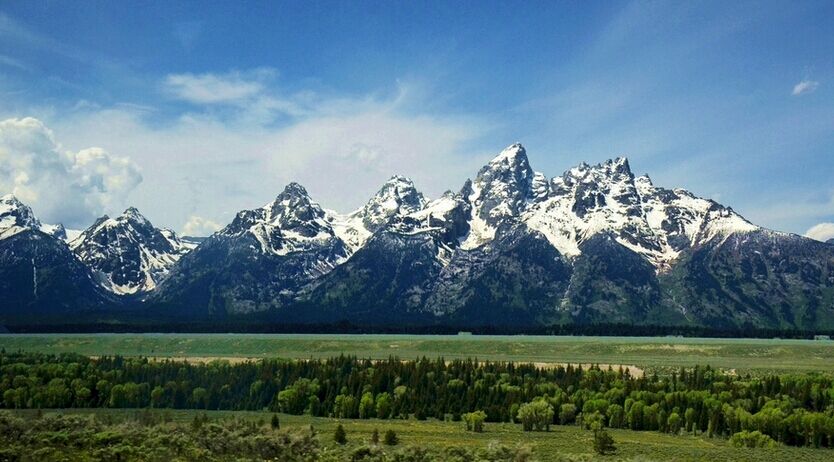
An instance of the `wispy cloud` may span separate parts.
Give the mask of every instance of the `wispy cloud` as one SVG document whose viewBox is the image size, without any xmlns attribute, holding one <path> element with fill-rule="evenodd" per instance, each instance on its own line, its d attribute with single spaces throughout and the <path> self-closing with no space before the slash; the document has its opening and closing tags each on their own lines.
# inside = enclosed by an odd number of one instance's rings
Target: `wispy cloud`
<svg viewBox="0 0 834 462">
<path fill-rule="evenodd" d="M 244 76 L 240 72 L 234 71 L 224 74 L 205 73 L 201 74 L 172 74 L 167 76 L 164 83 L 168 90 L 176 97 L 185 101 L 197 104 L 239 103 L 260 94 L 264 87 L 260 81 L 270 73 L 260 72 L 256 75 Z"/>
<path fill-rule="evenodd" d="M 828 222 L 824 222 L 813 226 L 805 233 L 805 236 L 814 239 L 825 242 L 826 241 L 834 238 L 834 223 Z"/>
<path fill-rule="evenodd" d="M 20 61 L 11 57 L 4 55 L 0 55 L 0 65 L 11 67 L 21 70 L 29 70 L 29 67 L 24 64 Z"/>
<path fill-rule="evenodd" d="M 817 90 L 819 86 L 819 82 L 805 79 L 798 83 L 793 87 L 792 94 L 794 96 L 798 96 L 811 93 Z"/>
<path fill-rule="evenodd" d="M 275 116 L 282 115 L 293 117 L 298 117 L 309 114 L 313 109 L 309 107 L 313 102 L 309 91 L 287 96 L 282 94 L 276 87 L 275 82 L 278 72 L 271 68 L 258 68 L 245 71 L 232 71 L 224 73 L 182 74 L 169 74 L 162 83 L 167 93 L 176 99 L 200 106 L 220 106 L 233 107 L 241 110 L 236 114 L 250 116 L 246 121 L 252 123 L 269 124 Z"/>
</svg>

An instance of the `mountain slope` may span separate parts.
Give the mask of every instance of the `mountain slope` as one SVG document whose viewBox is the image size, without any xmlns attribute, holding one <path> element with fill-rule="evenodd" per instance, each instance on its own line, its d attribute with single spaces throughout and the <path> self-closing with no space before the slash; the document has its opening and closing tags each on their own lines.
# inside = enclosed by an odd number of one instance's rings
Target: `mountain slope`
<svg viewBox="0 0 834 462">
<path fill-rule="evenodd" d="M 676 266 L 668 273 L 661 275 L 660 280 L 666 294 L 668 304 L 678 307 L 690 320 L 703 325 L 724 327 L 731 326 L 819 328 L 834 328 L 834 247 L 800 236 L 764 230 L 734 234 L 722 241 L 713 241 L 685 252 Z"/>
</svg>

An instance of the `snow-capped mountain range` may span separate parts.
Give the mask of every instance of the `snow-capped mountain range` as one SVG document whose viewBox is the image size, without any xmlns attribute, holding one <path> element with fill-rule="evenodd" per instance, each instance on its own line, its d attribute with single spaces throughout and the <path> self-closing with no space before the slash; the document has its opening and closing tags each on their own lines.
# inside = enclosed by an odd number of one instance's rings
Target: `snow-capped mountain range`
<svg viewBox="0 0 834 462">
<path fill-rule="evenodd" d="M 259 208 L 239 212 L 229 225 L 198 244 L 180 239 L 171 230 L 157 229 L 133 207 L 114 219 L 105 216 L 66 244 L 98 284 L 127 308 L 176 316 L 209 317 L 262 313 L 285 322 L 331 322 L 341 319 L 368 322 L 528 323 L 618 321 L 622 322 L 781 326 L 834 325 L 834 307 L 828 294 L 834 286 L 834 247 L 795 235 L 764 230 L 727 207 L 684 190 L 659 188 L 646 176 L 635 177 L 625 157 L 593 165 L 582 164 L 550 179 L 531 168 L 524 146 L 515 143 L 499 153 L 456 193 L 449 191 L 429 202 L 407 177 L 392 176 L 364 206 L 345 215 L 320 207 L 300 184 L 291 183 L 271 202 Z M 56 240 L 67 240 L 64 227 L 41 225 L 30 209 L 9 195 L 0 199 L 0 244 L 24 230 L 35 230 Z"/>
</svg>

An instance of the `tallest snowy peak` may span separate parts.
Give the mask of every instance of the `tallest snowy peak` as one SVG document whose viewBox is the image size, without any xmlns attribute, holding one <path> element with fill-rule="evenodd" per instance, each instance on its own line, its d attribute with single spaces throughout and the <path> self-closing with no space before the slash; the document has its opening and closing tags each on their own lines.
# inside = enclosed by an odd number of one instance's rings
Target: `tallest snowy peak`
<svg viewBox="0 0 834 462">
<path fill-rule="evenodd" d="M 604 168 L 613 173 L 632 175 L 629 163 L 627 157 L 617 157 L 617 158 L 608 160 L 600 165 Z"/>
<path fill-rule="evenodd" d="M 465 185 L 463 191 L 465 198 L 471 206 L 471 221 L 470 232 L 462 244 L 463 249 L 476 248 L 493 239 L 499 229 L 514 221 L 528 205 L 539 197 L 547 194 L 548 187 L 543 175 L 537 175 L 530 167 L 525 148 L 517 142 L 503 150 L 479 171 L 474 181 Z"/>
<path fill-rule="evenodd" d="M 285 196 L 296 196 L 309 197 L 307 190 L 300 184 L 296 182 L 292 182 L 287 185 L 283 191 L 278 197 Z"/>
<path fill-rule="evenodd" d="M 520 180 L 532 177 L 534 173 L 530 167 L 525 148 L 520 143 L 516 143 L 503 150 L 478 172 L 475 182 L 477 183 L 486 180 L 490 182 L 494 180 L 505 181 Z"/>
<path fill-rule="evenodd" d="M 141 214 L 137 208 L 133 207 L 129 207 L 123 212 L 121 216 L 117 218 L 141 224 L 147 226 L 153 226 L 150 222 L 145 216 Z"/>
<path fill-rule="evenodd" d="M 14 194 L 7 194 L 0 197 L 0 203 L 5 204 L 21 204 L 21 203 L 16 197 Z"/>
<path fill-rule="evenodd" d="M 494 158 L 490 161 L 490 165 L 499 164 L 507 164 L 512 165 L 524 162 L 525 164 L 527 161 L 527 155 L 525 149 L 521 143 L 514 143 L 503 150 Z"/>
</svg>

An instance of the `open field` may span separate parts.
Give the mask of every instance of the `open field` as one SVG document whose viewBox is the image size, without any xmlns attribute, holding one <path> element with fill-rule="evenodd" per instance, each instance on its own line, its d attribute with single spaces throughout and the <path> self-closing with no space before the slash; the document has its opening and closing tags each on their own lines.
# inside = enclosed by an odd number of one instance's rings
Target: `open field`
<svg viewBox="0 0 834 462">
<path fill-rule="evenodd" d="M 577 426 L 552 426 L 550 432 L 523 432 L 518 424 L 486 424 L 484 433 L 465 432 L 461 422 L 382 420 L 342 420 L 280 414 L 282 428 L 314 426 L 323 445 L 336 448 L 331 436 L 337 424 L 341 423 L 346 428 L 349 447 L 358 447 L 369 442 L 372 431 L 377 428 L 381 434 L 390 428 L 396 432 L 401 445 L 433 447 L 453 446 L 477 448 L 496 442 L 513 447 L 520 445 L 531 449 L 536 460 L 544 462 L 565 460 L 563 456 L 571 456 L 569 460 L 699 461 L 767 461 L 790 460 L 795 462 L 832 460 L 832 450 L 786 447 L 771 449 L 732 448 L 725 440 L 703 436 L 675 436 L 646 431 L 609 430 L 617 447 L 617 455 L 601 457 L 592 452 L 592 433 Z M 96 414 L 117 420 L 131 418 L 139 411 L 108 409 L 73 409 L 58 411 L 45 411 L 46 414 L 58 412 L 66 414 Z M 272 413 L 262 412 L 208 411 L 207 415 L 212 419 L 230 418 L 235 417 L 268 423 Z M 172 410 L 159 412 L 167 413 L 173 421 L 188 422 L 203 411 Z M 14 411 L 30 418 L 36 411 Z"/>
<path fill-rule="evenodd" d="M 834 341 L 760 339 L 725 339 L 644 337 L 468 336 L 359 335 L 299 334 L 0 334 L 0 348 L 51 353 L 72 352 L 92 356 L 112 355 L 187 358 L 203 361 L 220 358 L 238 361 L 250 358 L 276 357 L 302 359 L 330 357 L 345 354 L 366 358 L 382 359 L 393 355 L 407 360 L 422 357 L 469 358 L 554 364 L 560 363 L 629 365 L 649 371 L 662 370 L 672 367 L 705 365 L 741 373 L 790 372 L 834 372 Z"/>
</svg>

